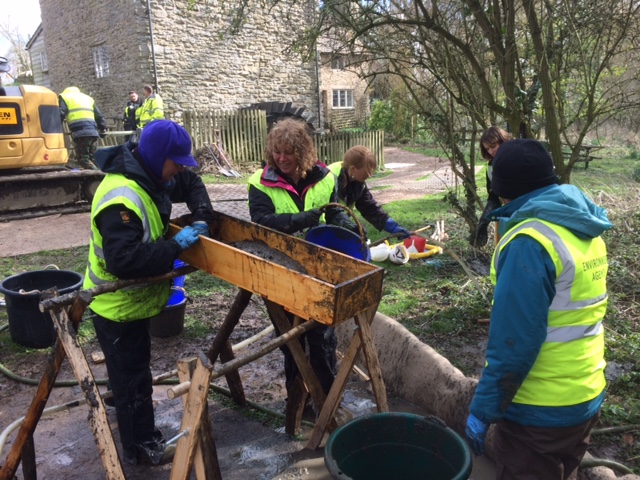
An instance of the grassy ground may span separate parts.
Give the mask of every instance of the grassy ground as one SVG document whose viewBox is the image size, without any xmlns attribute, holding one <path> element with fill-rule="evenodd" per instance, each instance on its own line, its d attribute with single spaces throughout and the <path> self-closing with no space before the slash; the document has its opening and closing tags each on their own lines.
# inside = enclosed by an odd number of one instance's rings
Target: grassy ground
<svg viewBox="0 0 640 480">
<path fill-rule="evenodd" d="M 399 266 L 385 262 L 386 275 L 380 311 L 398 320 L 419 338 L 440 352 L 468 376 L 479 376 L 483 363 L 483 352 L 489 326 L 481 320 L 489 319 L 492 288 L 486 276 L 493 246 L 478 250 L 471 249 L 467 241 L 469 233 L 466 226 L 443 200 L 444 194 L 415 200 L 395 202 L 384 207 L 405 228 L 415 229 L 442 219 L 450 236 L 446 249 L 455 256 L 445 254 Z M 615 228 L 604 235 L 609 251 L 609 307 L 606 319 L 606 348 L 608 391 L 601 422 L 602 427 L 635 426 L 618 433 L 599 433 L 594 435 L 595 455 L 616 460 L 640 472 L 640 448 L 636 428 L 640 429 L 640 372 L 638 368 L 640 339 L 638 324 L 640 317 L 640 242 L 636 239 L 640 227 L 640 184 L 635 181 L 640 164 L 627 150 L 603 150 L 602 159 L 592 162 L 588 170 L 578 167 L 571 180 L 607 210 Z M 61 268 L 84 272 L 87 247 L 0 259 L 0 278 L 24 271 L 43 269 L 43 265 L 56 264 Z M 208 275 L 197 272 L 189 277 L 190 296 L 205 304 L 211 291 L 216 291 L 231 300 L 234 291 L 232 287 Z M 10 342 L 7 330 L 0 332 L 0 350 L 25 361 L 31 352 Z M 205 317 L 193 316 L 186 319 L 187 329 L 195 331 L 205 323 Z M 93 337 L 91 322 L 84 322 L 81 335 L 85 340 Z M 384 236 L 364 221 L 372 242 Z M 454 257 L 460 257 L 476 274 L 470 277 Z M 0 309 L 0 326 L 7 321 L 5 309 Z M 478 179 L 481 186 L 484 173 L 480 171 Z"/>
</svg>

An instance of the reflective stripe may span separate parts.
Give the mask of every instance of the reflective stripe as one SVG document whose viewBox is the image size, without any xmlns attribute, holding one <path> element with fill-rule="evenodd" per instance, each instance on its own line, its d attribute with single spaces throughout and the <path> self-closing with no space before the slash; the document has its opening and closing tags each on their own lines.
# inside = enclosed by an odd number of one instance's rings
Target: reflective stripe
<svg viewBox="0 0 640 480">
<path fill-rule="evenodd" d="M 583 338 L 597 336 L 603 332 L 603 327 L 602 320 L 593 325 L 572 326 L 564 327 L 547 327 L 547 336 L 545 342 L 568 342 L 581 339 Z"/>
<path fill-rule="evenodd" d="M 142 218 L 144 234 L 142 241 L 145 242 L 149 242 L 152 240 L 151 233 L 151 229 L 149 221 L 149 216 L 144 203 L 137 193 L 132 189 L 126 186 L 122 186 L 111 190 L 101 198 L 99 203 L 95 207 L 96 210 L 105 203 L 119 197 L 123 197 L 133 202 L 142 213 Z"/>
<path fill-rule="evenodd" d="M 576 271 L 576 267 L 575 262 L 565 243 L 556 231 L 543 223 L 535 220 L 524 222 L 517 226 L 506 234 L 500 241 L 494 256 L 494 268 L 497 272 L 499 258 L 501 251 L 501 245 L 511 240 L 512 237 L 525 229 L 531 228 L 550 240 L 562 264 L 563 268 L 562 272 L 557 276 L 556 283 L 556 294 L 553 299 L 549 309 L 551 311 L 556 311 L 579 310 L 598 303 L 608 298 L 606 293 L 597 297 L 579 301 L 571 301 L 571 291 Z"/>
<path fill-rule="evenodd" d="M 87 269 L 87 272 L 90 279 L 93 284 L 97 286 L 97 285 L 101 285 L 106 284 L 111 282 L 107 280 L 103 280 L 96 276 L 91 267 L 91 265 L 89 265 Z"/>
</svg>

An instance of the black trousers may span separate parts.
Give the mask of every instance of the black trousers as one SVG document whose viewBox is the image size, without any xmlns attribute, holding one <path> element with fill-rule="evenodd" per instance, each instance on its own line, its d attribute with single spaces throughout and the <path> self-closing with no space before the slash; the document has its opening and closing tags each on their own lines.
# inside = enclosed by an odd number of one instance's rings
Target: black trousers
<svg viewBox="0 0 640 480">
<path fill-rule="evenodd" d="M 549 428 L 526 426 L 505 420 L 501 421 L 496 424 L 493 443 L 496 462 L 496 479 L 503 480 L 572 480 L 577 478 L 577 471 L 581 461 L 590 443 L 590 432 L 599 419 L 599 413 L 591 419 L 576 426 L 566 427 Z"/>
<path fill-rule="evenodd" d="M 135 456 L 136 449 L 135 444 L 152 441 L 158 442 L 162 440 L 160 432 L 156 430 L 152 400 L 152 377 L 150 367 L 150 337 L 148 329 L 148 319 L 126 322 L 117 322 L 109 320 L 96 314 L 93 321 L 97 337 L 103 351 L 116 410 L 116 414 L 121 441 L 125 455 Z"/>
<path fill-rule="evenodd" d="M 321 324 L 299 337 L 300 343 L 305 351 L 305 343 L 308 344 L 308 350 L 309 362 L 321 385 L 327 395 L 335 379 L 337 359 L 336 355 L 337 341 L 337 336 L 333 327 Z M 285 378 L 287 391 L 290 389 L 299 371 L 292 354 L 287 346 L 284 345 L 280 348 L 284 355 Z M 294 315 L 289 312 L 285 312 L 290 323 L 293 324 Z M 279 334 L 278 328 L 274 324 L 275 330 Z"/>
</svg>

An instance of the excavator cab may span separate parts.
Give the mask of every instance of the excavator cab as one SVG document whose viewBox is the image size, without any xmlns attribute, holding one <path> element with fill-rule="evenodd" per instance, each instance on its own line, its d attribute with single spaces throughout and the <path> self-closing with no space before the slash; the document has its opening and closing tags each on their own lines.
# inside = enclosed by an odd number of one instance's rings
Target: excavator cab
<svg viewBox="0 0 640 480">
<path fill-rule="evenodd" d="M 72 213 L 90 210 L 91 200 L 104 175 L 102 171 L 70 169 L 66 166 L 69 157 L 59 109 L 58 96 L 48 88 L 33 85 L 11 86 L 0 86 L 0 222 L 53 214 Z M 0 73 L 6 73 L 10 70 L 5 57 L 0 57 Z"/>
<path fill-rule="evenodd" d="M 42 86 L 28 85 L 0 87 L 0 170 L 47 166 L 60 166 L 66 164 L 68 160 L 68 151 L 65 146 L 63 129 L 59 110 L 58 97 L 54 92 Z M 0 71 L 7 64 L 0 61 Z"/>
</svg>

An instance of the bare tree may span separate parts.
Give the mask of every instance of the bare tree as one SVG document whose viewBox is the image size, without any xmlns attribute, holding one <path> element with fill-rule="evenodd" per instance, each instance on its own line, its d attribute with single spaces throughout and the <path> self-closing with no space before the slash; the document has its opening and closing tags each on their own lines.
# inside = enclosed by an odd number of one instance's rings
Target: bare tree
<svg viewBox="0 0 640 480">
<path fill-rule="evenodd" d="M 473 229 L 475 220 L 473 203 L 481 203 L 474 184 L 475 142 L 478 134 L 491 124 L 503 123 L 516 137 L 542 137 L 547 140 L 559 175 L 563 182 L 569 182 L 572 167 L 578 159 L 579 148 L 588 133 L 607 120 L 639 108 L 638 62 L 628 63 L 629 58 L 639 58 L 637 40 L 640 25 L 639 4 L 633 0 L 616 0 L 605 7 L 596 0 L 521 0 L 515 1 L 479 0 L 427 1 L 419 0 L 383 0 L 363 1 L 329 0 L 322 3 L 316 35 L 332 36 L 347 50 L 356 51 L 378 66 L 369 75 L 393 75 L 401 78 L 409 93 L 406 103 L 429 124 L 435 134 L 450 153 L 456 174 L 461 178 L 466 189 L 464 203 L 455 196 L 449 196 Z M 472 136 L 471 152 L 467 155 L 461 142 L 463 129 Z M 573 154 L 567 159 L 563 154 L 563 145 L 569 145 Z"/>
<path fill-rule="evenodd" d="M 12 26 L 8 20 L 4 22 L 0 22 L 0 38 L 3 38 L 8 44 L 7 51 L 2 53 L 2 56 L 6 57 L 10 65 L 14 66 L 12 76 L 14 79 L 19 78 L 24 81 L 28 79 L 32 72 L 30 59 L 26 48 L 27 40 L 19 31 L 17 27 Z"/>
<path fill-rule="evenodd" d="M 572 168 L 578 159 L 579 148 L 589 132 L 610 119 L 629 117 L 640 108 L 639 70 L 640 4 L 637 0 L 613 0 L 605 5 L 598 0 L 324 0 L 319 3 L 315 27 L 292 39 L 292 48 L 312 54 L 318 38 L 328 39 L 350 58 L 368 62 L 374 68 L 362 69 L 364 77 L 372 80 L 386 75 L 401 79 L 404 87 L 395 98 L 420 117 L 450 154 L 454 170 L 466 188 L 462 200 L 453 191 L 449 198 L 474 230 L 476 206 L 483 207 L 475 185 L 476 141 L 480 132 L 492 124 L 502 124 L 516 137 L 533 137 L 547 140 L 561 181 L 569 183 Z M 564 157 L 565 144 L 572 150 L 569 158 Z"/>
</svg>

